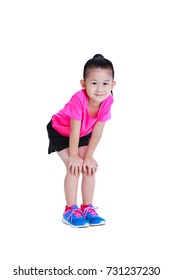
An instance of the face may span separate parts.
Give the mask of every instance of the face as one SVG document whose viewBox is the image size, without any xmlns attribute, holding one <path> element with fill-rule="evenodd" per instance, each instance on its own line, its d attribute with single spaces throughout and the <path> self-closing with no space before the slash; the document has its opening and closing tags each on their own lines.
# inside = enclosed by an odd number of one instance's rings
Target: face
<svg viewBox="0 0 173 280">
<path fill-rule="evenodd" d="M 111 91 L 115 85 L 115 81 L 112 80 L 112 72 L 110 69 L 92 68 L 94 69 L 89 69 L 87 77 L 85 80 L 81 80 L 81 86 L 86 89 L 86 92 L 88 96 L 90 102 L 91 102 L 96 105 L 99 104 L 106 98 L 110 95 Z"/>
</svg>

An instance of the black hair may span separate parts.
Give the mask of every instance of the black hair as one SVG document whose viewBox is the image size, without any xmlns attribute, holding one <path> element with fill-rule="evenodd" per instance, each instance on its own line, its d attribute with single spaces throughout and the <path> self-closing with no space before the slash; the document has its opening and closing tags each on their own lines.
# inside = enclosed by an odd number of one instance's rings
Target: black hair
<svg viewBox="0 0 173 280">
<path fill-rule="evenodd" d="M 114 80 L 114 68 L 112 62 L 105 58 L 104 57 L 104 56 L 100 54 L 96 54 L 92 59 L 88 60 L 84 66 L 83 75 L 83 79 L 86 79 L 88 73 L 88 69 L 94 68 L 109 69 L 112 71 L 112 77 Z"/>
</svg>

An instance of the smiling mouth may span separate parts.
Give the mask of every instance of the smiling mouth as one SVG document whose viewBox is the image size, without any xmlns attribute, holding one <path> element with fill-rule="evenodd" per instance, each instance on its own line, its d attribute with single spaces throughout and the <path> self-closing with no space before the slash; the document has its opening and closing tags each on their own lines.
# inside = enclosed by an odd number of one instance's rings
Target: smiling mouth
<svg viewBox="0 0 173 280">
<path fill-rule="evenodd" d="M 104 96 L 103 92 L 102 94 L 95 94 L 95 96 L 100 97 Z"/>
</svg>

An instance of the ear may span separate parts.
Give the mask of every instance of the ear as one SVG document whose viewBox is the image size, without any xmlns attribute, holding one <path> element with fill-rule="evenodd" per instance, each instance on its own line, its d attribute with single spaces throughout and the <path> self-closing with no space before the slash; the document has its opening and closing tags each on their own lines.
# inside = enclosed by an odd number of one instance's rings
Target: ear
<svg viewBox="0 0 173 280">
<path fill-rule="evenodd" d="M 115 80 L 114 82 L 113 80 L 112 83 L 111 89 L 113 89 L 116 84 Z"/>
<path fill-rule="evenodd" d="M 80 80 L 80 83 L 82 88 L 86 88 L 86 84 L 85 80 Z"/>
</svg>

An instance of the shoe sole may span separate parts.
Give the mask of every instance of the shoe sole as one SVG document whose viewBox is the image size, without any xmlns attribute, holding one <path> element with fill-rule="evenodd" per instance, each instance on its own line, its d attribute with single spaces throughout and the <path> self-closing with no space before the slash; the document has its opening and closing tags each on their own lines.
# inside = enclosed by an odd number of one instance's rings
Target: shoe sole
<svg viewBox="0 0 173 280">
<path fill-rule="evenodd" d="M 91 224 L 89 223 L 90 226 L 102 226 L 106 224 L 107 223 L 103 221 L 97 224 Z"/>
<path fill-rule="evenodd" d="M 73 225 L 69 222 L 63 218 L 62 221 L 64 224 L 69 225 L 74 228 L 84 228 L 89 227 L 89 224 L 87 223 L 83 225 L 79 225 L 75 226 Z"/>
</svg>

